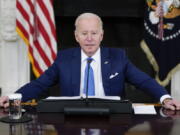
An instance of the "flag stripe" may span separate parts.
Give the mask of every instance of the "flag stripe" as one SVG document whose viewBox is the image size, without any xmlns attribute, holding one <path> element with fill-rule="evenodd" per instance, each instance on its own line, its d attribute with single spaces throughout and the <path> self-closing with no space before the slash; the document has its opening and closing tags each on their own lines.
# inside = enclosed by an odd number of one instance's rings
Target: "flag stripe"
<svg viewBox="0 0 180 135">
<path fill-rule="evenodd" d="M 47 66 L 50 66 L 51 64 L 50 60 L 49 59 L 46 54 L 41 47 L 38 41 L 36 41 L 35 43 L 34 41 L 34 46 L 35 46 L 38 52 L 44 61 Z"/>
<path fill-rule="evenodd" d="M 36 74 L 43 73 L 38 64 L 37 63 L 36 59 L 33 59 L 33 56 L 34 58 L 32 51 L 33 53 L 33 50 L 31 46 L 29 46 L 28 51 L 29 49 L 30 54 L 29 52 L 31 62 L 33 63 L 33 71 L 34 69 L 37 70 L 37 68 L 39 72 L 40 71 L 39 73 Z M 25 35 L 21 34 L 24 32 L 22 31 L 20 31 L 24 29 L 21 25 L 21 24 L 18 23 L 17 25 L 18 27 L 16 28 L 18 29 L 17 32 L 18 32 L 19 35 L 23 35 L 21 37 Z M 27 39 L 25 38 L 27 37 L 22 38 L 24 39 L 26 44 L 29 45 L 29 43 Z M 20 30 L 20 28 L 19 30 L 18 28 L 22 27 L 21 28 L 23 29 Z M 34 65 L 36 65 L 36 69 L 34 67 Z M 16 22 L 18 22 L 17 20 Z M 38 71 L 34 71 L 36 72 Z"/>
<path fill-rule="evenodd" d="M 48 11 L 48 9 L 47 9 L 45 4 L 43 3 L 46 2 L 50 2 L 48 1 L 43 1 L 45 2 L 39 1 L 38 0 L 39 4 L 39 5 L 46 16 L 44 17 L 46 17 L 48 21 L 50 26 L 51 26 L 50 29 L 51 27 L 51 31 L 55 39 L 56 36 L 55 35 L 55 28 L 53 22 L 51 18 L 51 16 Z M 51 4 L 52 6 L 52 3 L 48 3 L 46 4 Z M 50 8 L 49 10 L 51 10 Z M 49 7 L 50 7 L 50 6 L 49 5 Z"/>
<path fill-rule="evenodd" d="M 31 46 L 33 47 L 29 46 L 28 50 L 29 49 L 31 56 L 32 54 L 31 58 L 33 62 L 31 63 L 34 63 L 39 71 L 41 72 L 39 73 L 43 73 L 42 70 L 38 65 L 36 61 L 37 60 L 32 58 L 39 58 L 39 56 L 40 58 L 39 53 L 37 53 L 37 50 L 35 46 Z M 23 34 L 25 35 L 28 33 L 26 31 L 18 21 L 16 21 L 17 23 L 18 28 L 22 29 L 21 30 L 21 33 L 25 33 Z M 38 62 L 40 65 L 44 65 L 42 67 L 46 67 L 44 64 L 44 61 L 40 59 L 39 60 Z M 29 45 L 29 41 L 27 40 L 28 38 L 28 36 L 24 36 L 26 38 L 24 39 L 27 45 Z M 36 53 L 33 53 L 34 52 Z"/>
<path fill-rule="evenodd" d="M 39 44 L 44 51 L 45 51 L 48 58 L 51 63 L 54 61 L 54 60 L 51 55 L 51 51 L 50 48 L 45 44 L 47 44 L 43 37 L 42 38 L 42 34 L 39 35 L 39 41 L 38 39 L 39 43 Z"/>
<path fill-rule="evenodd" d="M 28 8 L 28 6 L 22 3 L 20 4 L 17 0 L 17 8 L 20 10 L 17 10 L 18 17 L 19 18 L 15 20 L 20 20 L 18 21 L 22 23 L 22 28 L 23 26 L 25 30 L 26 28 L 26 31 L 29 35 L 30 38 L 30 33 L 34 33 L 34 30 L 30 23 L 30 14 L 29 16 L 27 12 L 26 12 Z M 23 7 L 23 6 L 26 7 L 26 11 Z M 22 4 L 24 5 L 21 5 Z M 29 38 L 28 39 L 29 41 Z"/>
<path fill-rule="evenodd" d="M 40 18 L 41 16 L 41 20 L 43 20 L 39 22 L 39 25 L 43 26 L 42 27 L 46 32 L 45 34 L 49 36 L 49 44 L 48 44 L 50 48 L 53 53 L 52 56 L 54 60 L 55 54 L 54 56 L 55 53 L 53 48 L 52 47 L 52 43 L 53 45 L 56 41 L 56 40 L 52 34 L 51 34 L 46 31 L 51 31 L 51 25 L 50 27 L 49 23 L 45 23 L 43 22 L 48 22 L 48 20 L 47 20 L 45 15 L 42 11 L 42 10 L 39 9 L 41 8 L 37 8 L 37 11 L 39 14 L 40 17 L 37 17 Z M 45 40 L 46 40 L 46 39 L 44 36 Z M 37 20 L 39 21 L 40 19 Z"/>
<path fill-rule="evenodd" d="M 16 21 L 16 25 L 20 30 L 21 28 L 21 31 L 24 35 L 26 39 L 29 39 L 29 36 L 27 32 L 22 25 L 17 19 Z"/>
<path fill-rule="evenodd" d="M 36 42 L 32 44 L 34 44 L 34 49 L 37 49 L 38 53 L 40 54 L 46 65 L 46 66 L 50 66 L 51 64 L 50 60 L 49 59 L 46 55 L 46 54 L 43 50 L 37 40 Z M 30 22 L 29 19 L 30 21 L 29 17 L 26 12 L 23 8 L 21 8 L 23 12 L 22 13 L 24 14 L 22 14 L 28 23 L 29 21 Z M 30 28 L 30 33 L 34 33 L 34 31 L 32 26 L 29 22 L 29 24 L 28 24 Z M 29 37 L 26 39 L 31 40 L 29 38 Z M 30 45 L 31 45 L 31 41 L 30 41 Z M 27 36 L 27 31 L 26 34 Z M 35 41 L 32 41 L 32 43 L 33 42 Z M 22 7 L 21 5 L 20 7 Z M 42 65 L 42 62 L 41 63 Z"/>
<path fill-rule="evenodd" d="M 53 8 L 53 0 L 28 0 L 20 1 L 22 0 L 17 0 L 16 6 L 17 8 L 16 20 L 16 24 L 17 28 L 16 29 L 19 35 L 24 39 L 26 44 L 28 45 L 29 57 L 32 64 L 33 70 L 35 74 L 37 77 L 45 71 L 53 62 L 56 56 L 57 52 L 57 47 L 56 34 L 54 17 Z"/>
<path fill-rule="evenodd" d="M 39 66 L 38 61 L 37 63 L 36 59 L 33 59 L 32 61 L 35 68 L 35 70 L 36 68 L 39 73 L 40 74 L 44 73 L 43 72 Z M 34 58 L 33 51 L 32 47 L 30 45 L 29 50 L 30 54 L 32 57 L 33 58 Z"/>
<path fill-rule="evenodd" d="M 50 37 L 49 37 L 47 32 L 46 31 L 39 18 L 38 17 L 39 29 L 40 31 L 45 40 L 46 41 L 48 46 L 52 45 L 51 44 Z M 56 54 L 54 52 L 51 47 L 50 48 L 52 52 L 52 57 L 55 58 Z"/>
</svg>

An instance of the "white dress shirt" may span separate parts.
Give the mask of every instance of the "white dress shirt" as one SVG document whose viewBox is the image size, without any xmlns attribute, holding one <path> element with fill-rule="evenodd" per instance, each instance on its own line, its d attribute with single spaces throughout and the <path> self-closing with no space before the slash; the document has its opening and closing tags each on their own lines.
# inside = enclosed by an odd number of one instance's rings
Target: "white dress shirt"
<svg viewBox="0 0 180 135">
<path fill-rule="evenodd" d="M 94 60 L 91 62 L 91 66 L 93 70 L 94 74 L 95 91 L 95 96 L 105 96 L 102 80 L 101 64 L 101 60 L 100 47 L 92 57 L 90 57 Z M 83 94 L 84 85 L 84 81 L 85 69 L 87 64 L 87 60 L 88 56 L 82 51 L 84 50 L 81 50 L 81 75 L 80 90 L 80 94 L 81 96 L 85 96 L 84 92 Z"/>
</svg>

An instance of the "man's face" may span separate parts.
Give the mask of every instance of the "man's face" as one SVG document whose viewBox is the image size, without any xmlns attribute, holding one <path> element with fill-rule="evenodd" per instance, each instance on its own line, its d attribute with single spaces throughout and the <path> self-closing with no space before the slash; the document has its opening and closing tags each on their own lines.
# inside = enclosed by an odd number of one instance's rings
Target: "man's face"
<svg viewBox="0 0 180 135">
<path fill-rule="evenodd" d="M 81 18 L 78 23 L 78 25 L 75 32 L 75 36 L 76 40 L 80 45 L 82 49 L 87 56 L 92 56 L 98 49 L 103 38 L 103 30 L 102 30 L 99 22 L 97 18 L 93 17 L 89 18 Z"/>
</svg>

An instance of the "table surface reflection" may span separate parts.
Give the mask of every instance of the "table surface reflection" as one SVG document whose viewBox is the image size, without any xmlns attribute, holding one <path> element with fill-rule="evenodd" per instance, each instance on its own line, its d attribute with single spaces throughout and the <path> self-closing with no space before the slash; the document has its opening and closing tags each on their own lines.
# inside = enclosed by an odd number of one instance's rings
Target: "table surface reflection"
<svg viewBox="0 0 180 135">
<path fill-rule="evenodd" d="M 28 109 L 28 111 L 24 114 L 33 119 L 32 121 L 26 123 L 16 124 L 11 124 L 0 122 L 0 135 L 179 135 L 180 131 L 180 111 L 173 111 L 160 109 L 160 107 L 156 107 L 158 115 L 142 115 L 126 114 L 112 115 L 107 117 L 93 116 L 65 116 L 59 113 L 36 113 L 35 108 Z M 7 110 L 0 108 L 0 118 L 4 117 L 8 115 Z"/>
</svg>

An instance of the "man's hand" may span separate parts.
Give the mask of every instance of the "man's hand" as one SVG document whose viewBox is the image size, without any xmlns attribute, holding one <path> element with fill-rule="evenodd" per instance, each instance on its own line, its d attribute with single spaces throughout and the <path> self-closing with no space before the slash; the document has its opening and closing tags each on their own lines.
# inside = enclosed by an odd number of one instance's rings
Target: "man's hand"
<svg viewBox="0 0 180 135">
<path fill-rule="evenodd" d="M 163 102 L 163 107 L 167 109 L 174 110 L 180 110 L 180 102 L 178 101 L 176 101 L 172 99 L 167 98 L 167 100 L 166 98 Z"/>
<path fill-rule="evenodd" d="M 5 108 L 9 107 L 9 100 L 8 96 L 4 96 L 0 97 L 0 107 L 4 107 Z"/>
</svg>

